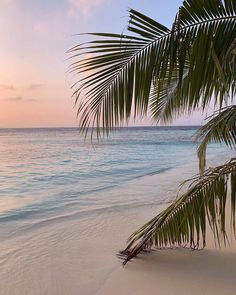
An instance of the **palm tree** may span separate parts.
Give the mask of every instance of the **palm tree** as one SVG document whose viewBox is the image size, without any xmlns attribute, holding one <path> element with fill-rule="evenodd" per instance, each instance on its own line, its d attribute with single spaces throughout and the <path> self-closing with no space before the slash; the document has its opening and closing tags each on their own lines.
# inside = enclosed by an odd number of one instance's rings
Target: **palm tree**
<svg viewBox="0 0 236 295">
<path fill-rule="evenodd" d="M 189 246 L 193 248 L 205 247 L 206 224 L 209 223 L 218 244 L 227 243 L 227 236 L 225 228 L 225 208 L 227 199 L 231 200 L 232 226 L 235 231 L 236 177 L 236 158 L 232 159 L 220 166 L 205 170 L 206 160 L 206 148 L 209 142 L 213 141 L 224 142 L 227 146 L 236 147 L 236 107 L 234 103 L 236 88 L 235 78 L 236 72 L 236 0 L 185 0 L 176 15 L 172 27 L 168 28 L 152 19 L 132 9 L 129 12 L 129 21 L 128 30 L 131 34 L 91 33 L 97 38 L 87 43 L 81 44 L 71 48 L 70 53 L 74 60 L 69 69 L 79 77 L 78 82 L 73 85 L 75 102 L 78 108 L 79 121 L 81 129 L 86 135 L 89 127 L 97 131 L 97 136 L 108 133 L 114 128 L 120 125 L 131 117 L 143 116 L 150 113 L 154 122 L 167 123 L 182 114 L 190 113 L 195 110 L 200 108 L 203 112 L 208 110 L 210 102 L 214 102 L 215 110 L 207 122 L 198 132 L 198 138 L 201 142 L 198 151 L 200 167 L 200 174 L 192 179 L 186 192 L 180 196 L 166 209 L 130 236 L 126 249 L 120 253 L 124 260 L 124 264 L 141 252 L 153 247 L 160 248 L 171 246 Z"/>
</svg>

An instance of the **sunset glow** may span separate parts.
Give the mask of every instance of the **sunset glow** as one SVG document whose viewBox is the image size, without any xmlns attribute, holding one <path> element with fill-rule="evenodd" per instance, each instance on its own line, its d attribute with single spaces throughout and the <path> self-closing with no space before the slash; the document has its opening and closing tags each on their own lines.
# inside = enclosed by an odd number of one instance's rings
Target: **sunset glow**
<svg viewBox="0 0 236 295">
<path fill-rule="evenodd" d="M 85 41 L 84 37 L 73 36 L 77 33 L 93 31 L 119 31 L 121 27 L 126 25 L 126 17 L 124 13 L 130 6 L 142 10 L 146 13 L 164 22 L 168 25 L 171 21 L 176 9 L 181 1 L 169 1 L 170 10 L 165 7 L 165 14 L 168 10 L 168 16 L 163 19 L 160 1 L 148 1 L 145 5 L 139 0 L 114 1 L 108 0 L 87 1 L 83 0 L 37 1 L 13 0 L 3 0 L 0 4 L 0 32 L 1 36 L 0 57 L 0 128 L 11 127 L 46 127 L 77 126 L 76 114 L 71 97 L 72 92 L 70 86 L 74 78 L 66 73 L 69 62 L 68 63 L 66 52 L 71 46 Z M 200 116 L 196 115 L 189 120 L 185 118 L 178 120 L 175 124 L 197 124 L 201 122 Z M 134 124 L 148 125 L 152 122 L 148 119 L 138 121 Z M 148 2 L 152 5 L 150 9 Z"/>
</svg>

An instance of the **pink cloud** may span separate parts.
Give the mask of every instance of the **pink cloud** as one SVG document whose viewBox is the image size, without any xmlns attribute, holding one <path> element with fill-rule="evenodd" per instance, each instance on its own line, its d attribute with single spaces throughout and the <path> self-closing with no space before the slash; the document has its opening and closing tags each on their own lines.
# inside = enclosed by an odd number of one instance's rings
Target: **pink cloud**
<svg viewBox="0 0 236 295">
<path fill-rule="evenodd" d="M 30 84 L 27 88 L 27 90 L 37 90 L 45 88 L 47 85 L 46 84 L 36 83 L 34 84 Z"/>
<path fill-rule="evenodd" d="M 48 28 L 49 24 L 46 22 L 37 22 L 39 23 L 35 23 L 33 27 L 33 28 L 35 32 L 40 34 L 41 35 L 47 35 L 49 31 Z"/>
<path fill-rule="evenodd" d="M 10 97 L 3 99 L 4 101 L 13 102 L 17 102 L 22 101 L 22 97 L 20 96 L 16 96 L 18 97 Z"/>
<path fill-rule="evenodd" d="M 2 3 L 0 4 L 7 5 L 12 5 L 16 4 L 16 0 L 3 0 L 1 1 Z"/>
<path fill-rule="evenodd" d="M 2 99 L 4 101 L 12 103 L 19 102 L 35 102 L 38 100 L 34 98 L 24 98 L 21 96 L 17 96 L 15 97 L 10 97 Z"/>
<path fill-rule="evenodd" d="M 92 12 L 104 2 L 107 0 L 89 0 L 91 1 L 85 0 L 68 0 L 70 5 L 70 7 L 68 13 L 69 16 L 74 16 L 77 11 L 81 12 L 82 15 L 87 16 L 91 15 Z"/>
<path fill-rule="evenodd" d="M 0 86 L 0 90 L 9 90 L 13 91 L 16 90 L 15 86 L 13 85 L 5 84 L 1 84 Z"/>
</svg>

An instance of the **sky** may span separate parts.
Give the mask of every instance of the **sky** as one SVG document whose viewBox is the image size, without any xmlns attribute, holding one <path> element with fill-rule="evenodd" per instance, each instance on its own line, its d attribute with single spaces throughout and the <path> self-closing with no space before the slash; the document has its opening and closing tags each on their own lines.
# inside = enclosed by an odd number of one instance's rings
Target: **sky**
<svg viewBox="0 0 236 295">
<path fill-rule="evenodd" d="M 79 125 L 76 116 L 76 110 L 73 106 L 72 91 L 70 87 L 74 79 L 67 72 L 68 63 L 66 51 L 74 45 L 84 42 L 86 38 L 75 34 L 87 32 L 111 32 L 122 33 L 126 27 L 128 19 L 128 9 L 133 8 L 147 15 L 168 26 L 173 22 L 176 12 L 182 1 L 178 0 L 68 0 L 0 0 L 0 34 L 1 38 L 0 51 L 0 128 L 41 127 L 75 127 Z M 172 123 L 175 125 L 196 125 L 201 124 L 203 118 L 198 112 L 189 117 L 182 117 Z M 150 125 L 151 120 L 147 118 L 143 120 L 137 120 L 135 125 Z"/>
</svg>

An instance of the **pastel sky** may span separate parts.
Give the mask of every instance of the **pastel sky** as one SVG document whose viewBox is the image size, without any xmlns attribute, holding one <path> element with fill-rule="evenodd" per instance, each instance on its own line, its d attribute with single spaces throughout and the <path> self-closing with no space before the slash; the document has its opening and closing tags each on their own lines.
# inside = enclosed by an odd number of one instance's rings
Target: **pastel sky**
<svg viewBox="0 0 236 295">
<path fill-rule="evenodd" d="M 144 13 L 167 25 L 171 24 L 178 8 L 182 1 L 177 0 L 70 0 L 0 0 L 0 34 L 1 38 L 0 49 L 0 128 L 11 127 L 62 127 L 77 126 L 76 111 L 73 107 L 73 103 L 70 86 L 72 82 L 71 76 L 65 73 L 68 65 L 66 51 L 74 45 L 86 41 L 80 36 L 74 36 L 75 33 L 100 31 L 121 33 L 125 29 L 127 22 L 127 9 L 131 7 Z M 197 113 L 189 118 L 183 117 L 174 122 L 174 124 L 200 124 L 203 118 Z M 150 125 L 150 120 L 136 121 L 136 125 Z"/>
</svg>

